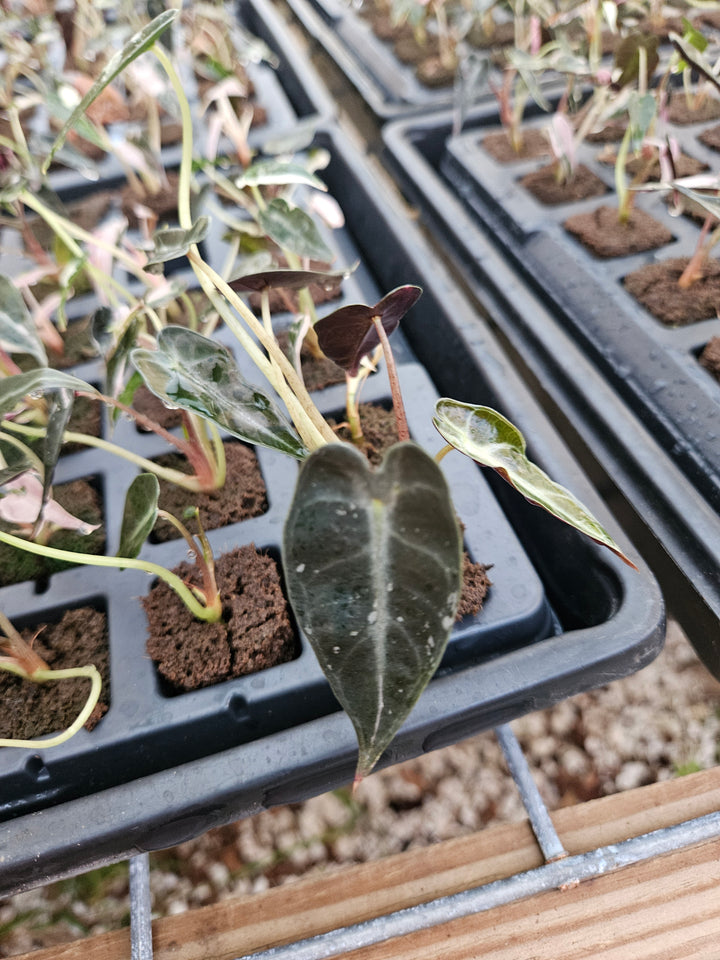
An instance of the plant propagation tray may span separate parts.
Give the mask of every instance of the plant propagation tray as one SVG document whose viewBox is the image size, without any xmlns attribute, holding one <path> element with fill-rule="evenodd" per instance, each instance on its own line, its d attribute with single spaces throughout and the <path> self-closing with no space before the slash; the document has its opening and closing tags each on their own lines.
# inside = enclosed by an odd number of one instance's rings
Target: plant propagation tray
<svg viewBox="0 0 720 960">
<path fill-rule="evenodd" d="M 144 650 L 143 614 L 128 601 L 148 591 L 148 578 L 127 570 L 94 582 L 85 569 L 52 576 L 48 591 L 39 597 L 28 584 L 0 591 L 0 601 L 9 617 L 39 620 L 42 612 L 87 600 L 108 610 L 111 626 L 111 709 L 93 733 L 84 732 L 54 752 L 1 752 L 4 814 L 0 896 L 48 877 L 145 850 L 169 846 L 206 830 L 273 805 L 313 796 L 352 779 L 357 747 L 349 719 L 336 709 L 305 641 L 299 659 L 266 672 L 174 698 L 163 698 Z M 459 513 L 479 525 L 464 534 L 475 559 L 492 564 L 493 590 L 478 618 L 476 641 L 461 629 L 450 648 L 446 665 L 428 688 L 382 762 L 392 763 L 442 746 L 638 668 L 657 654 L 663 639 L 663 604 L 647 569 L 636 572 L 565 525 L 527 503 L 505 483 L 453 454 L 447 459 Z M 418 283 L 425 289 L 403 331 L 409 349 L 398 348 L 402 376 L 408 381 L 411 429 L 434 450 L 442 446 L 427 420 L 433 394 L 426 374 L 409 361 L 419 359 L 446 395 L 500 407 L 528 436 L 530 455 L 602 518 L 604 511 L 594 492 L 509 365 L 486 326 L 474 314 L 392 197 L 347 141 L 330 130 L 316 139 L 333 157 L 322 178 L 345 212 L 346 226 L 335 241 L 343 266 L 359 258 L 363 264 L 347 282 L 344 296 L 372 302 L 400 283 Z M 260 450 L 258 456 L 269 483 L 267 515 L 209 534 L 216 551 L 247 541 L 277 550 L 283 516 L 281 506 L 293 484 L 287 459 L 273 480 L 279 455 Z M 114 466 L 103 473 L 109 536 L 116 533 L 122 471 Z M 75 454 L 62 461 L 63 478 L 94 471 L 91 452 Z M 332 387 L 322 398 L 323 411 L 340 411 L 344 391 Z M 112 630 L 117 621 L 131 629 L 128 648 L 113 648 Z M 121 740 L 117 763 L 96 762 L 116 733 Z M 143 548 L 171 564 L 177 554 L 171 543 Z M 387 397 L 381 375 L 368 382 L 366 398 Z M 68 769 L 74 763 L 82 768 L 82 783 L 72 785 Z M 500 634 L 486 643 L 481 637 L 492 619 Z M 148 452 L 155 439 L 137 436 L 138 449 Z M 90 369 L 80 368 L 79 375 L 92 379 Z M 529 578 L 515 577 L 522 567 Z"/>
</svg>

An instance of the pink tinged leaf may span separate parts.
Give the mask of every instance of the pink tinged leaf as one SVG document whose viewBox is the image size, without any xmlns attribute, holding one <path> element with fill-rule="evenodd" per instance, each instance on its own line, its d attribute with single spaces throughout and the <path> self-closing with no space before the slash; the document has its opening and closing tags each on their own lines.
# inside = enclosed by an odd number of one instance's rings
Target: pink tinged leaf
<svg viewBox="0 0 720 960">
<path fill-rule="evenodd" d="M 537 15 L 532 15 L 530 18 L 530 52 L 534 55 L 538 53 L 541 47 L 542 43 L 541 21 Z"/>
<path fill-rule="evenodd" d="M 312 197 L 309 204 L 311 208 L 330 229 L 339 229 L 343 227 L 345 223 L 344 215 L 339 205 L 335 199 L 327 194 L 316 193 Z"/>
<path fill-rule="evenodd" d="M 553 152 L 558 159 L 566 159 L 571 169 L 574 170 L 576 157 L 574 133 L 572 126 L 564 113 L 556 113 L 552 116 L 550 131 L 550 139 Z"/>
<path fill-rule="evenodd" d="M 373 319 L 378 317 L 388 337 L 393 333 L 402 318 L 418 299 L 422 292 L 421 288 L 413 285 L 406 285 L 394 289 L 373 306 L 355 304 L 342 307 L 316 322 L 314 328 L 321 348 L 326 355 L 345 370 L 351 376 L 357 375 L 362 358 L 373 351 L 381 343 Z"/>
<path fill-rule="evenodd" d="M 51 317 L 63 298 L 59 293 L 54 293 L 47 296 L 32 312 L 33 321 L 44 344 L 58 354 L 62 354 L 64 350 L 64 342 L 57 329 L 51 321 Z"/>
<path fill-rule="evenodd" d="M 33 526 L 38 516 L 42 503 L 43 486 L 37 475 L 29 470 L 15 479 L 8 493 L 0 498 L 0 517 L 7 522 L 23 526 Z M 98 525 L 91 525 L 70 514 L 57 501 L 50 499 L 43 510 L 43 523 L 52 525 L 59 528 L 70 530 L 86 535 L 98 529 Z"/>
</svg>

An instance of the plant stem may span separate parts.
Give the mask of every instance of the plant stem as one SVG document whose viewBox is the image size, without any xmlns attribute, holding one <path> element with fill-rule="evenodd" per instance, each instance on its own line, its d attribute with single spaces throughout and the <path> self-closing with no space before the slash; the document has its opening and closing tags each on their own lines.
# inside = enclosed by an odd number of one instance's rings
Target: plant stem
<svg viewBox="0 0 720 960">
<path fill-rule="evenodd" d="M 143 470 L 149 471 L 171 483 L 178 485 L 192 492 L 202 492 L 203 486 L 197 477 L 188 474 L 168 467 L 164 467 L 129 450 L 104 439 L 67 430 L 63 434 L 63 443 L 75 443 L 104 450 L 109 453 L 135 464 Z M 36 438 L 42 438 L 46 432 L 46 427 L 36 427 L 7 420 L 2 425 L 2 430 L 10 430 L 21 435 Z M 183 455 L 187 456 L 187 450 L 177 438 L 171 435 L 174 444 Z M 3 437 L 9 441 L 10 437 Z"/>
<path fill-rule="evenodd" d="M 278 346 L 274 336 L 268 335 L 263 326 L 221 276 L 209 267 L 202 258 L 196 244 L 188 252 L 188 257 L 202 287 L 258 367 L 281 396 L 305 444 L 312 451 L 327 442 L 335 442 L 336 438 L 313 404 L 302 382 Z M 182 229 L 190 229 L 192 225 L 190 206 L 190 178 L 192 166 L 192 119 L 188 102 L 181 82 L 172 63 L 163 50 L 155 44 L 153 50 L 167 74 L 179 102 L 183 129 L 182 151 L 178 189 L 178 215 Z M 220 293 L 242 318 L 268 352 L 271 362 L 265 358 L 235 320 L 232 311 L 224 310 L 215 292 Z M 281 377 L 273 368 L 273 360 L 283 373 Z"/>
<path fill-rule="evenodd" d="M 379 316 L 374 316 L 373 322 L 383 349 L 393 400 L 393 408 L 396 420 L 399 442 L 409 440 L 410 436 L 402 398 L 397 370 L 387 334 Z"/>
<path fill-rule="evenodd" d="M 150 561 L 139 560 L 135 558 L 113 557 L 101 555 L 93 555 L 69 551 L 38 544 L 12 535 L 0 530 L 0 541 L 18 549 L 38 555 L 75 564 L 81 564 L 122 569 L 127 568 L 141 570 L 164 581 L 170 588 L 174 590 L 197 619 L 214 623 L 219 617 L 202 605 L 180 577 L 163 567 Z"/>
<path fill-rule="evenodd" d="M 439 464 L 446 455 L 456 449 L 452 444 L 447 444 L 434 456 L 435 462 Z"/>
<path fill-rule="evenodd" d="M 25 740 L 0 738 L 0 747 L 12 747 L 34 749 L 44 749 L 59 745 L 70 739 L 85 723 L 94 709 L 98 701 L 102 686 L 101 676 L 94 665 L 56 670 L 37 670 L 30 674 L 12 665 L 0 661 L 0 668 L 20 676 L 33 682 L 42 683 L 75 678 L 86 678 L 91 680 L 91 689 L 85 704 L 75 720 L 66 730 L 56 736 L 43 739 Z"/>
</svg>

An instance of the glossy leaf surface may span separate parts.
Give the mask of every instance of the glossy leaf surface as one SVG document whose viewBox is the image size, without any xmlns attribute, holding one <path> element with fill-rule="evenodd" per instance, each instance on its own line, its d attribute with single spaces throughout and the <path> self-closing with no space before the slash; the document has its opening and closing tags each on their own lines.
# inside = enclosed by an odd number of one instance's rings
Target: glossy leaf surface
<svg viewBox="0 0 720 960">
<path fill-rule="evenodd" d="M 186 255 L 191 246 L 198 244 L 207 236 L 210 222 L 208 216 L 202 216 L 187 230 L 180 228 L 168 228 L 156 232 L 153 237 L 153 249 L 148 253 L 147 266 L 168 262 L 179 257 Z"/>
<path fill-rule="evenodd" d="M 63 389 L 86 392 L 99 396 L 98 391 L 91 385 L 69 374 L 49 368 L 43 368 L 0 379 L 0 413 L 7 413 L 11 411 L 19 404 L 21 400 L 29 395 L 41 395 L 53 390 Z"/>
<path fill-rule="evenodd" d="M 42 365 L 47 365 L 47 358 L 44 347 L 39 337 L 31 316 L 19 291 L 6 276 L 0 274 L 0 346 L 8 353 L 25 353 L 34 357 Z"/>
<path fill-rule="evenodd" d="M 301 460 L 307 455 L 307 450 L 289 422 L 269 397 L 244 381 L 231 354 L 223 347 L 203 335 L 181 327 L 169 326 L 159 332 L 156 350 L 136 349 L 131 353 L 131 361 L 142 375 L 148 388 L 168 406 L 180 408 L 211 421 L 224 430 L 246 441 L 275 449 Z"/>
<path fill-rule="evenodd" d="M 317 321 L 314 328 L 323 353 L 353 376 L 357 375 L 361 359 L 375 349 L 380 342 L 373 318 L 378 316 L 388 336 L 393 333 L 402 318 L 418 299 L 422 292 L 421 288 L 413 285 L 404 285 L 393 290 L 373 306 L 354 304 L 342 307 Z"/>
<path fill-rule="evenodd" d="M 56 465 L 62 451 L 63 437 L 73 410 L 74 402 L 74 393 L 66 388 L 51 391 L 47 397 L 47 422 L 42 451 L 42 457 L 44 470 L 43 479 L 43 505 L 47 502 L 50 496 Z"/>
<path fill-rule="evenodd" d="M 158 509 L 159 485 L 157 477 L 150 473 L 142 473 L 135 477 L 128 489 L 125 502 L 120 535 L 120 545 L 117 553 L 117 557 L 136 558 L 156 522 Z"/>
<path fill-rule="evenodd" d="M 405 719 L 440 663 L 455 616 L 461 584 L 461 537 L 445 478 L 434 460 L 418 446 L 408 441 L 390 448 L 376 472 L 353 446 L 333 443 L 314 452 L 302 467 L 285 528 L 283 555 L 289 595 L 293 609 L 337 697 L 355 726 L 359 744 L 358 778 L 368 774 Z"/>
<path fill-rule="evenodd" d="M 348 275 L 348 271 L 331 271 L 327 272 L 315 271 L 280 269 L 270 269 L 239 277 L 231 281 L 229 285 L 236 291 L 251 291 L 260 292 L 266 289 L 281 288 L 291 290 L 297 290 L 313 284 L 319 285 L 328 292 L 337 288 Z"/>
<path fill-rule="evenodd" d="M 634 566 L 596 519 L 572 493 L 554 481 L 526 456 L 526 444 L 522 433 L 508 420 L 492 408 L 467 404 L 441 397 L 436 403 L 433 423 L 445 440 L 458 450 L 477 462 L 495 470 L 530 502 L 545 509 L 559 519 L 572 526 L 615 553 L 630 566 Z"/>
<path fill-rule="evenodd" d="M 274 198 L 259 214 L 258 218 L 262 228 L 272 240 L 282 248 L 290 251 L 300 257 L 328 262 L 332 260 L 333 254 L 322 238 L 312 218 L 299 208 L 291 207 L 284 199 Z"/>
<path fill-rule="evenodd" d="M 328 190 L 326 185 L 316 176 L 300 164 L 274 159 L 266 159 L 250 165 L 236 182 L 237 187 L 252 186 L 303 184 L 324 191 Z"/>
</svg>

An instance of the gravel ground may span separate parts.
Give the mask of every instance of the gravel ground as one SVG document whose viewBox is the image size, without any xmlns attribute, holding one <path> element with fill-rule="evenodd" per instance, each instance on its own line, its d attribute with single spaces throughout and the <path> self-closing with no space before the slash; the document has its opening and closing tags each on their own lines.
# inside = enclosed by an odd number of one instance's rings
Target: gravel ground
<svg viewBox="0 0 720 960">
<path fill-rule="evenodd" d="M 367 861 L 471 832 L 492 823 L 521 819 L 524 811 L 493 733 L 487 733 L 371 776 L 361 786 L 354 800 L 345 788 L 302 803 L 276 808 L 152 856 L 151 881 L 155 916 L 172 915 L 228 897 L 258 891 L 314 873 L 337 869 L 343 864 Z M 545 801 L 551 809 L 714 766 L 720 761 L 720 686 L 701 665 L 678 625 L 671 621 L 665 650 L 650 666 L 633 676 L 517 720 L 512 725 L 530 763 Z M 100 933 L 128 923 L 127 867 L 121 863 L 0 902 L 0 958 Z"/>
</svg>

